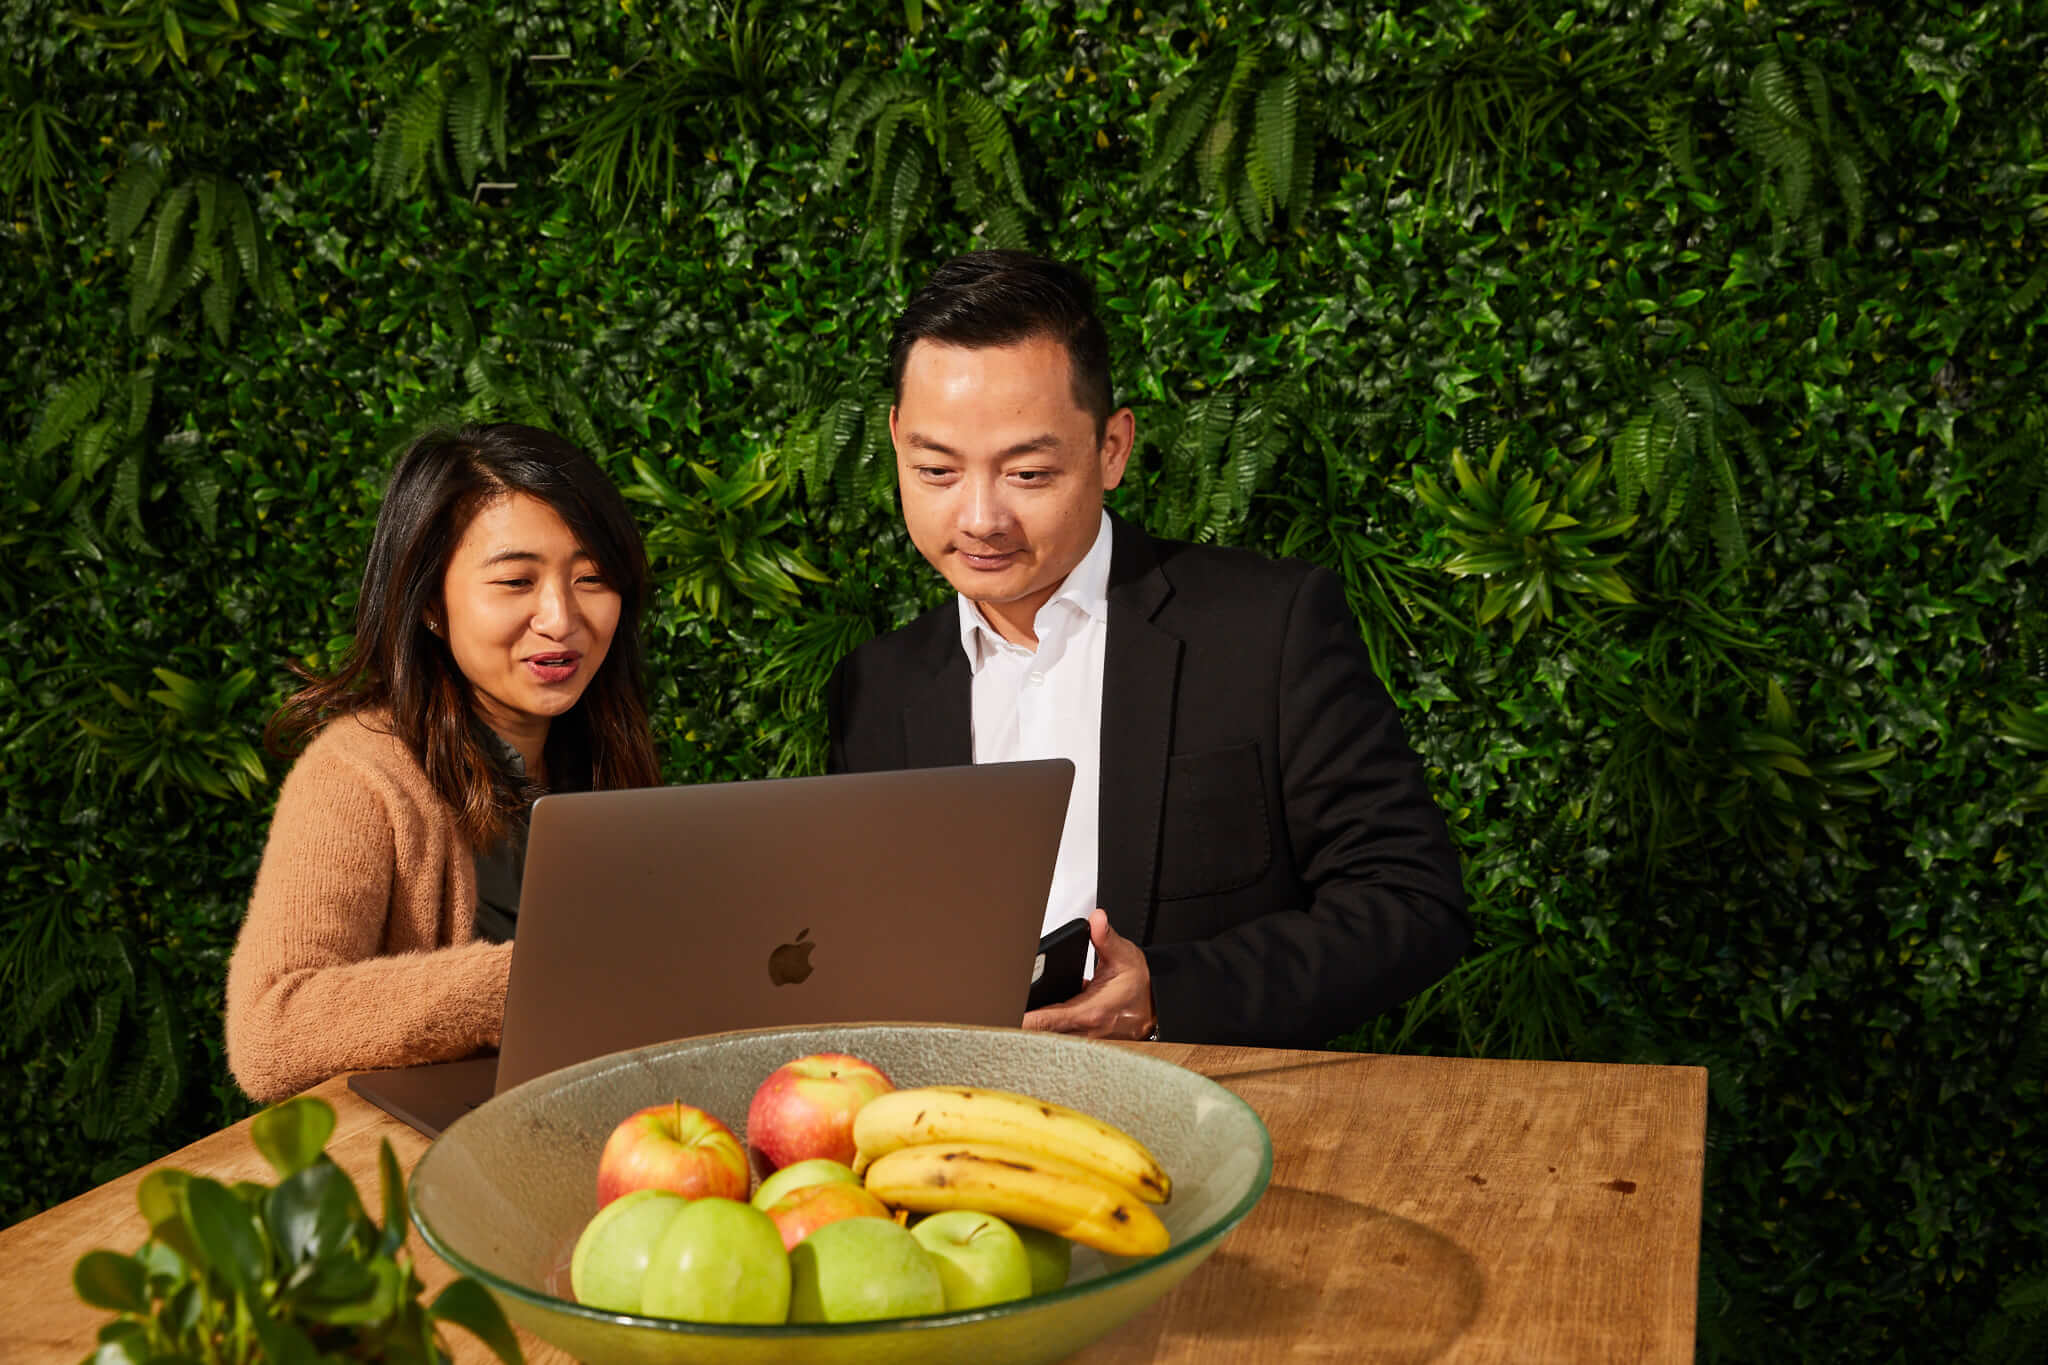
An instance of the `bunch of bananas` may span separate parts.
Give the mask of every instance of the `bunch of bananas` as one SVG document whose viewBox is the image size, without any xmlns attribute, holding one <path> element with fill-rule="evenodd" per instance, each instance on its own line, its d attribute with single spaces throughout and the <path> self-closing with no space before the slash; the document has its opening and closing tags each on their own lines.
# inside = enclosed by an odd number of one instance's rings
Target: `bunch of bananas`
<svg viewBox="0 0 2048 1365">
<path fill-rule="evenodd" d="M 1110 1255 L 1152 1256 L 1169 1246 L 1169 1232 L 1149 1206 L 1170 1198 L 1171 1178 L 1147 1149 L 1128 1134 L 1087 1114 L 1025 1095 L 973 1087 L 937 1086 L 893 1091 L 865 1103 L 854 1119 L 855 1171 L 864 1175 L 866 1187 L 886 1204 L 916 1212 L 970 1209 L 1057 1234 Z"/>
</svg>

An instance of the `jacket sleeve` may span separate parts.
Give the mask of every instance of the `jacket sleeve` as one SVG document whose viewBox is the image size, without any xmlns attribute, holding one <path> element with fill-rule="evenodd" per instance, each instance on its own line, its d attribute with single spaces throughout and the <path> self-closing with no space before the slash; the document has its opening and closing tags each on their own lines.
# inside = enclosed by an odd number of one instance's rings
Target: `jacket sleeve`
<svg viewBox="0 0 2048 1365">
<path fill-rule="evenodd" d="M 1161 1037 L 1173 1041 L 1318 1048 L 1431 984 L 1454 966 L 1471 939 L 1460 870 L 1444 819 L 1429 794 L 1422 765 L 1404 737 L 1396 709 L 1374 672 L 1337 578 L 1319 568 L 1304 577 L 1290 605 L 1277 681 L 1277 742 L 1284 831 L 1307 900 L 1251 919 L 1214 937 L 1146 947 Z"/>
<path fill-rule="evenodd" d="M 339 756 L 310 750 L 290 771 L 280 795 L 251 902 L 227 974 L 225 1033 L 229 1066 L 244 1090 L 259 1102 L 282 1099 L 341 1072 L 456 1059 L 498 1042 L 512 945 L 476 942 L 385 956 L 383 949 L 401 855 L 416 873 L 433 858 L 393 807 L 397 798 Z"/>
</svg>

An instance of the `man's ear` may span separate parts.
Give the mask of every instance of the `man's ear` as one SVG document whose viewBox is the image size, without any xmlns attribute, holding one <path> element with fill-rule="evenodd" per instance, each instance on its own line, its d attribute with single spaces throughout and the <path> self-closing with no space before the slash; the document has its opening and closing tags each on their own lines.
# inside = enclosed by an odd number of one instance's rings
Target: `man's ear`
<svg viewBox="0 0 2048 1365">
<path fill-rule="evenodd" d="M 889 409 L 888 419 L 889 431 L 892 447 L 896 445 L 898 429 L 898 408 L 896 404 L 892 403 Z"/>
<path fill-rule="evenodd" d="M 1126 407 L 1117 410 L 1105 420 L 1100 450 L 1102 465 L 1102 487 L 1105 492 L 1115 489 L 1121 482 L 1134 447 L 1135 435 L 1135 418 L 1130 408 Z"/>
</svg>

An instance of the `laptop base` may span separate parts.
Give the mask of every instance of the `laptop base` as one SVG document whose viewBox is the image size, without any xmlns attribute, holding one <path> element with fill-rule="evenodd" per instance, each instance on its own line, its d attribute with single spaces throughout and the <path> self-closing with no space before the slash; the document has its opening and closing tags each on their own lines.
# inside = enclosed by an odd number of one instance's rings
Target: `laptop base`
<svg viewBox="0 0 2048 1365">
<path fill-rule="evenodd" d="M 444 1063 L 352 1073 L 347 1079 L 349 1089 L 429 1137 L 438 1137 L 449 1125 L 494 1096 L 498 1058 L 494 1054 Z"/>
</svg>

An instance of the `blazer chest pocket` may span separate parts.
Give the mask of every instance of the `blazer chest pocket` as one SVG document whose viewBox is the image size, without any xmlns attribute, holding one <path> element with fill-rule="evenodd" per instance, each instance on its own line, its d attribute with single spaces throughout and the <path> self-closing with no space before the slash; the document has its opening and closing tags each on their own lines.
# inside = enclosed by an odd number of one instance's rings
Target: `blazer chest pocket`
<svg viewBox="0 0 2048 1365">
<path fill-rule="evenodd" d="M 1168 762 L 1157 885 L 1157 896 L 1162 901 L 1225 893 L 1254 883 L 1264 875 L 1271 861 L 1270 833 L 1257 743 L 1248 743 L 1227 748 L 1171 756 Z"/>
</svg>

